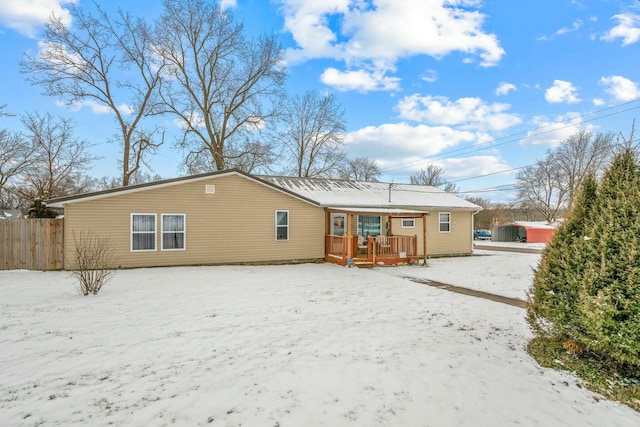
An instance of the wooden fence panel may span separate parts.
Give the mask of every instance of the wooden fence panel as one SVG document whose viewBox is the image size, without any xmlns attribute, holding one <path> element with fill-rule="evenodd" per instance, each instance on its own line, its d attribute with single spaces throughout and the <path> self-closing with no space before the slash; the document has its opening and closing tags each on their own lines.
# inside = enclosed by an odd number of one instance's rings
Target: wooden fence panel
<svg viewBox="0 0 640 427">
<path fill-rule="evenodd" d="M 63 268 L 63 231 L 64 223 L 63 219 L 21 219 L 19 220 L 0 220 L 0 270 L 20 269 L 35 270 L 59 270 Z"/>
</svg>

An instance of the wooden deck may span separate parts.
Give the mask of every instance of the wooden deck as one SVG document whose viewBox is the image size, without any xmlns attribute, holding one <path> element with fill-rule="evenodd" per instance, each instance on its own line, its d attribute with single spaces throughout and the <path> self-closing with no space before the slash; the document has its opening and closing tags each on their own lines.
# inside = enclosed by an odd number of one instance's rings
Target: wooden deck
<svg viewBox="0 0 640 427">
<path fill-rule="evenodd" d="M 397 265 L 418 263 L 418 251 L 417 236 L 381 236 L 369 237 L 367 241 L 362 245 L 358 245 L 358 236 L 345 236 L 327 235 L 325 247 L 325 261 L 343 265 L 365 266 L 382 265 Z"/>
</svg>

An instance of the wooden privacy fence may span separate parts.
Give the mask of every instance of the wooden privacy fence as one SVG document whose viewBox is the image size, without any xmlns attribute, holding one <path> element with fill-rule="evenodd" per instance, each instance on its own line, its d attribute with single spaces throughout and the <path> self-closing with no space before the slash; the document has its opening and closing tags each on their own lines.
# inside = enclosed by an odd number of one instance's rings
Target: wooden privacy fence
<svg viewBox="0 0 640 427">
<path fill-rule="evenodd" d="M 63 268 L 63 219 L 14 219 L 10 220 L 0 220 L 0 270 L 24 269 L 31 270 L 59 270 Z"/>
</svg>

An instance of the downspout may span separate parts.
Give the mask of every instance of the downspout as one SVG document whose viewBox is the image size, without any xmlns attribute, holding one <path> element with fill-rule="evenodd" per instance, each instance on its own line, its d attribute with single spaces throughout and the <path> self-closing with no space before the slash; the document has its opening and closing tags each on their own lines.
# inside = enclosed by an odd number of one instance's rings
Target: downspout
<svg viewBox="0 0 640 427">
<path fill-rule="evenodd" d="M 474 239 L 473 237 L 475 228 L 474 227 L 474 218 L 476 214 L 477 214 L 482 210 L 479 210 L 472 212 L 471 219 L 471 233 L 470 250 L 470 254 L 473 254 L 474 244 Z"/>
</svg>

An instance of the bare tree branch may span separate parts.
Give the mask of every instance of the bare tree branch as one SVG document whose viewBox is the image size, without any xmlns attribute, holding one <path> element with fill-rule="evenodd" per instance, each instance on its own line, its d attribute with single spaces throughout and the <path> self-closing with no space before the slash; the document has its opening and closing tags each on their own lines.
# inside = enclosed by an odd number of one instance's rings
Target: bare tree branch
<svg viewBox="0 0 640 427">
<path fill-rule="evenodd" d="M 444 172 L 443 168 L 435 164 L 431 164 L 425 169 L 423 169 L 410 175 L 410 183 L 416 185 L 424 185 L 443 188 L 442 189 L 447 192 L 454 193 L 458 191 L 458 186 L 450 182 L 443 178 Z"/>
<path fill-rule="evenodd" d="M 344 165 L 345 157 L 342 147 L 344 143 L 345 119 L 344 111 L 332 94 L 322 96 L 316 91 L 308 91 L 302 96 L 297 96 L 292 99 L 285 113 L 285 124 L 286 128 L 281 137 L 285 149 L 288 153 L 290 164 L 288 172 L 299 177 L 316 177 L 338 175 Z"/>
<path fill-rule="evenodd" d="M 22 72 L 30 74 L 29 81 L 33 84 L 42 86 L 44 94 L 61 98 L 70 106 L 81 106 L 85 103 L 92 103 L 113 113 L 118 126 L 118 139 L 122 146 L 122 185 L 128 185 L 130 177 L 139 167 L 146 154 L 159 144 L 150 142 L 140 143 L 137 134 L 152 135 L 157 131 L 143 131 L 140 126 L 141 118 L 158 112 L 155 97 L 165 63 L 153 52 L 149 27 L 142 21 L 120 11 L 117 19 L 112 19 L 95 3 L 97 15 L 86 12 L 75 6 L 70 6 L 69 10 L 73 19 L 73 28 L 66 27 L 60 17 L 52 16 L 43 36 L 44 46 L 37 55 L 27 55 L 21 65 Z"/>
<path fill-rule="evenodd" d="M 346 179 L 351 179 L 359 181 L 364 181 L 377 182 L 381 174 L 377 162 L 366 157 L 357 157 L 357 158 L 348 160 L 341 172 L 341 178 Z"/>
<path fill-rule="evenodd" d="M 271 152 L 263 147 L 256 149 L 257 131 L 279 113 L 285 74 L 282 51 L 275 34 L 262 36 L 255 40 L 246 39 L 242 26 L 234 23 L 231 13 L 221 9 L 218 3 L 201 0 L 164 0 L 164 12 L 157 25 L 156 35 L 157 51 L 169 65 L 167 69 L 168 80 L 161 87 L 163 111 L 175 115 L 185 130 L 184 136 L 178 145 L 185 151 L 184 163 L 189 171 L 219 170 L 231 167 L 246 167 L 262 162 L 253 158 Z"/>
<path fill-rule="evenodd" d="M 19 175 L 14 183 L 14 193 L 29 203 L 39 200 L 79 193 L 86 191 L 90 182 L 85 174 L 97 158 L 89 153 L 90 144 L 85 140 L 81 140 L 73 137 L 73 126 L 71 120 L 47 114 L 29 113 L 22 118 L 22 122 L 27 131 L 27 137 L 30 141 L 29 146 L 33 147 L 33 154 L 28 165 Z"/>
</svg>

